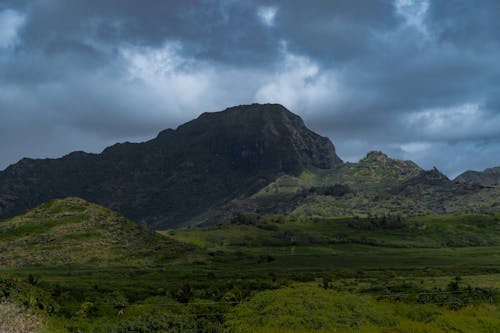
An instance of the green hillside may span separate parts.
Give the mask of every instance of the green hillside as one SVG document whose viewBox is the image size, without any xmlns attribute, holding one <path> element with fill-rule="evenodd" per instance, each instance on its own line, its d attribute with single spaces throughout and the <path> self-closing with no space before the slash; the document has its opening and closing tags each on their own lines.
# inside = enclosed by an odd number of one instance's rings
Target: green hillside
<svg viewBox="0 0 500 333">
<path fill-rule="evenodd" d="M 381 216 L 389 214 L 407 216 L 436 215 L 455 213 L 492 213 L 500 211 L 500 186 L 485 186 L 475 183 L 452 181 L 436 169 L 424 170 L 413 162 L 393 159 L 380 152 L 369 152 L 366 157 L 356 163 L 346 163 L 331 169 L 310 168 L 297 176 L 283 175 L 260 190 L 250 197 L 235 199 L 221 206 L 213 208 L 191 220 L 191 224 L 213 225 L 230 221 L 235 215 L 244 213 L 293 215 L 297 217 L 306 216 L 319 216 L 323 217 L 340 216 Z"/>
<path fill-rule="evenodd" d="M 74 264 L 98 265 L 96 266 L 149 264 L 159 261 L 171 260 L 191 250 L 190 246 L 160 236 L 106 208 L 90 203 L 78 198 L 69 198 L 61 200 L 54 200 L 40 206 L 21 216 L 0 222 L 0 267 L 47 266 Z"/>
<path fill-rule="evenodd" d="M 381 152 L 374 151 L 367 154 L 367 156 L 356 163 L 345 163 L 334 168 L 328 169 L 311 168 L 307 171 L 302 173 L 299 177 L 293 177 L 286 175 L 281 177 L 258 192 L 254 197 L 255 198 L 268 195 L 288 193 L 295 193 L 301 190 L 313 187 L 326 187 L 341 184 L 346 185 L 355 191 L 361 191 L 368 192 L 388 190 L 418 175 L 423 170 L 412 161 L 407 161 L 392 159 Z"/>
</svg>

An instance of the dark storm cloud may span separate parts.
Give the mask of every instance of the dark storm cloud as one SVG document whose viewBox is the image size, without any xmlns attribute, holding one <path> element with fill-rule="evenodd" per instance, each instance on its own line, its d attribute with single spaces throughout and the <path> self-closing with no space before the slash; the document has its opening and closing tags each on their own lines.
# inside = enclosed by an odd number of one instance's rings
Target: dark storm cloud
<svg viewBox="0 0 500 333">
<path fill-rule="evenodd" d="M 398 20 L 393 13 L 393 5 L 391 1 L 356 1 L 343 0 L 339 1 L 313 1 L 306 4 L 302 1 L 281 1 L 277 4 L 280 9 L 278 21 L 279 25 L 278 31 L 281 37 L 288 40 L 291 50 L 302 54 L 306 54 L 327 64 L 342 62 L 348 62 L 364 56 L 365 52 L 370 52 L 377 48 L 377 39 L 374 35 L 378 32 L 390 30 L 397 26 Z"/>
<path fill-rule="evenodd" d="M 28 43 L 45 47 L 62 40 L 68 39 L 98 41 L 112 46 L 124 42 L 153 46 L 162 45 L 165 40 L 182 41 L 189 56 L 203 57 L 220 61 L 226 61 L 246 64 L 264 60 L 263 56 L 276 51 L 271 40 L 267 37 L 266 28 L 256 18 L 255 7 L 251 1 L 158 1 L 147 3 L 134 0 L 102 0 L 76 1 L 52 0 L 38 2 L 30 8 L 31 19 L 23 30 L 23 36 Z"/>
<path fill-rule="evenodd" d="M 216 111 L 231 105 L 255 102 L 279 102 L 303 116 L 309 126 L 332 138 L 341 156 L 353 161 L 372 149 L 380 149 L 401 158 L 410 158 L 427 167 L 435 165 L 451 175 L 468 168 L 482 168 L 500 164 L 500 93 L 499 38 L 500 22 L 496 16 L 500 10 L 498 1 L 482 0 L 479 5 L 471 1 L 383 0 L 364 1 L 340 0 L 335 1 L 209 0 L 188 1 L 80 0 L 0 1 L 0 169 L 24 156 L 55 156 L 77 149 L 96 151 L 115 141 L 148 139 L 165 127 L 174 127 L 204 111 Z"/>
<path fill-rule="evenodd" d="M 473 48 L 477 50 L 487 50 L 500 44 L 500 40 L 497 33 L 500 28 L 500 22 L 497 15 L 500 11 L 500 2 L 494 0 L 477 2 L 464 0 L 457 0 L 455 1 L 433 1 L 429 9 L 429 17 L 428 22 L 431 28 L 440 42 L 448 42 L 469 49 Z"/>
</svg>

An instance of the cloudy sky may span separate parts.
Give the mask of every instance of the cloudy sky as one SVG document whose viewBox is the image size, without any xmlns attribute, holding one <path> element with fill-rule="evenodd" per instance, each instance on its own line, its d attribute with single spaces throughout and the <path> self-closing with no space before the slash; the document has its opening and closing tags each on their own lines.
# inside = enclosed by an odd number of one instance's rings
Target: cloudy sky
<svg viewBox="0 0 500 333">
<path fill-rule="evenodd" d="M 280 103 L 303 117 L 309 127 L 332 139 L 344 160 L 355 161 L 371 150 L 381 150 L 394 157 L 413 160 L 426 168 L 436 166 L 451 177 L 466 169 L 482 169 L 500 164 L 500 5 L 500 1 L 390 0 L 272 1 L 248 0 L 150 1 L 128 0 L 0 0 L 0 170 L 23 157 L 56 157 L 74 150 L 97 152 L 116 141 L 140 141 L 154 137 L 159 130 L 177 126 L 205 111 L 217 111 L 233 105 L 260 102 Z"/>
</svg>

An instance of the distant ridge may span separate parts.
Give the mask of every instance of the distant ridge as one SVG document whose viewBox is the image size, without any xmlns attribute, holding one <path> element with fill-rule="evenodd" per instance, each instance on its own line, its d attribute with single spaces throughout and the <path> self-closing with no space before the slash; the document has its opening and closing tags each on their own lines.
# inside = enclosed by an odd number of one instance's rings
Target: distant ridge
<svg viewBox="0 0 500 333">
<path fill-rule="evenodd" d="M 455 180 L 462 183 L 474 183 L 479 184 L 485 186 L 494 186 L 500 184 L 500 167 L 495 167 L 493 168 L 489 168 L 482 171 L 472 171 L 470 170 L 463 173 L 456 177 Z"/>
<path fill-rule="evenodd" d="M 500 187 L 486 186 L 475 183 L 452 181 L 436 168 L 424 170 L 412 161 L 393 159 L 378 150 L 369 153 L 357 163 L 346 163 L 330 169 L 310 169 L 297 176 L 284 175 L 268 185 L 249 198 L 236 199 L 220 207 L 216 207 L 194 218 L 190 224 L 212 225 L 230 221 L 241 214 L 282 214 L 295 216 L 299 218 L 305 216 L 322 216 L 326 217 L 341 216 L 385 216 L 389 215 L 408 216 L 459 213 L 490 213 L 500 210 Z"/>
<path fill-rule="evenodd" d="M 212 207 L 236 198 L 251 195 L 283 174 L 298 175 L 308 167 L 328 169 L 342 164 L 342 160 L 336 155 L 334 146 L 329 139 L 314 133 L 305 126 L 301 118 L 278 104 L 254 104 L 232 107 L 220 112 L 206 113 L 174 130 L 170 129 L 161 132 L 156 138 L 144 143 L 129 143 L 117 144 L 107 148 L 100 154 L 75 152 L 58 159 L 24 159 L 0 172 L 0 219 L 20 214 L 50 199 L 75 196 L 104 205 L 130 218 L 154 228 L 164 228 L 177 226 Z"/>
</svg>

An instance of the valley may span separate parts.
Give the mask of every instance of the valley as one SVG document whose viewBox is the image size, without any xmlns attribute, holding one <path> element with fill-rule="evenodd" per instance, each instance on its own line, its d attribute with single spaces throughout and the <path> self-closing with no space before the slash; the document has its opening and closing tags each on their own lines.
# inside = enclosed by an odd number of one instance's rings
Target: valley
<svg viewBox="0 0 500 333">
<path fill-rule="evenodd" d="M 355 163 L 340 160 L 331 141 L 309 130 L 299 117 L 277 104 L 254 104 L 206 114 L 177 128 L 163 131 L 155 139 L 142 143 L 122 143 L 105 149 L 101 154 L 73 153 L 59 159 L 24 159 L 0 173 L 0 315 L 4 316 L 0 332 L 78 333 L 85 332 L 202 332 L 210 333 L 373 332 L 500 332 L 500 196 L 496 169 L 465 173 L 452 180 L 435 168 L 426 171 L 413 162 L 396 159 L 376 150 Z"/>
<path fill-rule="evenodd" d="M 129 238 L 131 247 L 101 248 L 101 255 L 88 258 L 79 250 L 123 236 L 120 228 L 109 229 L 118 217 L 112 212 L 73 198 L 41 206 L 23 217 L 0 223 L 2 235 L 11 240 L 24 239 L 32 254 L 44 252 L 45 256 L 19 257 L 13 262 L 10 252 L 1 252 L 0 293 L 40 317 L 40 332 L 127 332 L 322 332 L 338 330 L 344 332 L 385 332 L 389 330 L 400 332 L 448 332 L 465 325 L 478 332 L 496 332 L 499 326 L 500 288 L 500 215 L 470 215 L 464 214 L 412 217 L 344 218 L 298 217 L 278 215 L 240 215 L 228 224 L 202 228 L 171 229 L 147 235 L 147 240 Z M 76 202 L 84 208 L 80 212 L 98 211 L 110 217 L 102 219 L 103 230 L 111 230 L 97 239 L 80 237 L 79 248 L 64 247 L 74 257 L 48 251 L 43 242 L 27 243 L 25 235 L 70 227 L 67 220 L 57 221 L 54 217 L 73 214 Z M 15 230 L 11 224 L 35 216 L 43 216 L 46 229 Z"/>
</svg>

